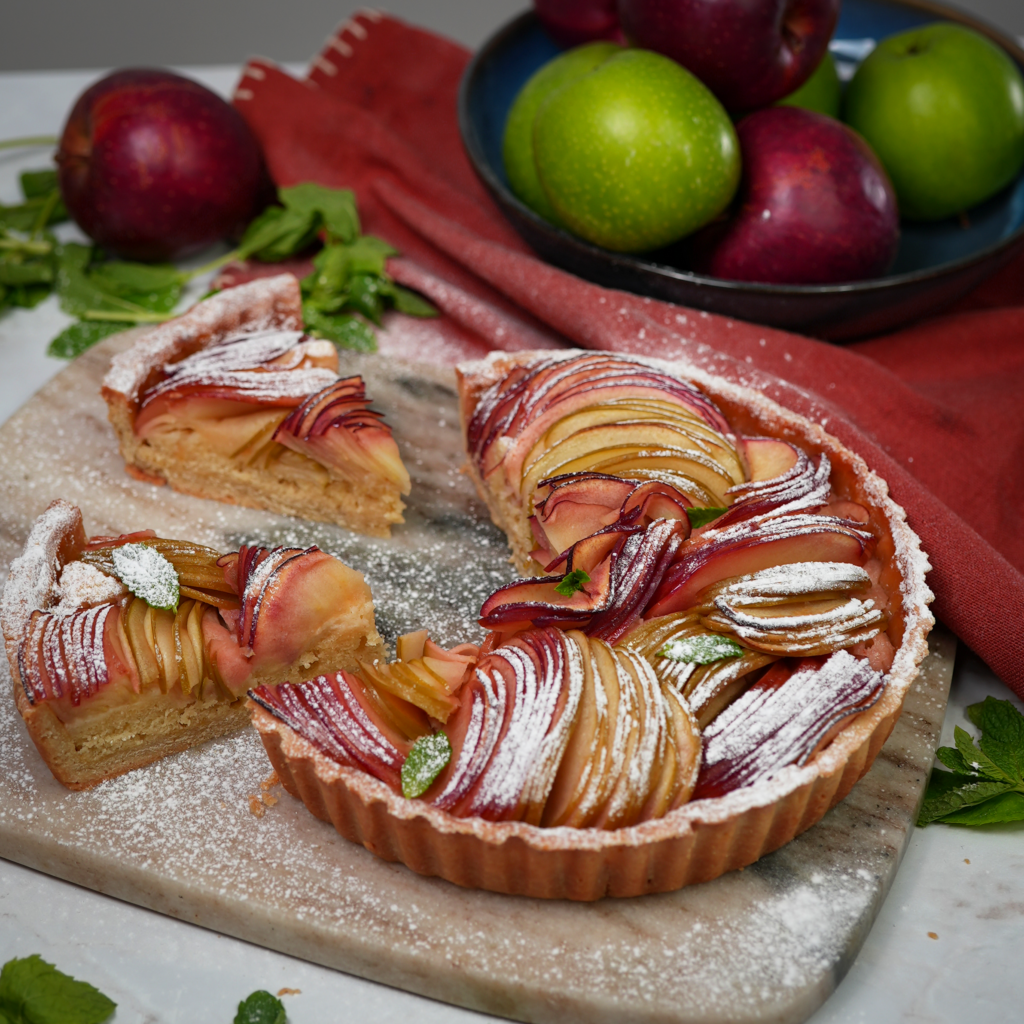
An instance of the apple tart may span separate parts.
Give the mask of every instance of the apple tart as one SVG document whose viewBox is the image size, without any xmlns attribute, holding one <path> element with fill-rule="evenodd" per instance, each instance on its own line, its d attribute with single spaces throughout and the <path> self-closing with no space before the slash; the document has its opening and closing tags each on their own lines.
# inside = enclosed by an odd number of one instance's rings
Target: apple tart
<svg viewBox="0 0 1024 1024">
<path fill-rule="evenodd" d="M 158 538 L 151 530 L 117 537 L 86 537 L 79 508 L 58 499 L 35 521 L 23 555 L 12 563 L 0 611 L 16 702 L 35 745 L 59 782 L 79 790 L 246 725 L 245 691 L 381 658 L 385 651 L 375 628 L 370 590 L 361 575 L 319 549 L 244 547 L 227 555 L 191 542 Z"/>
<path fill-rule="evenodd" d="M 491 594 L 480 611 L 485 640 L 446 651 L 418 633 L 400 639 L 397 659 L 251 693 L 253 720 L 285 788 L 345 835 L 381 856 L 465 886 L 551 898 L 589 899 L 667 891 L 749 864 L 818 821 L 864 774 L 891 731 L 928 646 L 927 560 L 882 480 L 819 427 L 753 392 L 689 368 L 603 353 L 502 353 L 458 370 L 469 469 L 525 576 Z"/>
<path fill-rule="evenodd" d="M 116 356 L 101 388 L 129 473 L 144 480 L 168 484 L 185 493 L 337 524 L 373 536 L 389 536 L 391 524 L 403 522 L 401 496 L 409 493 L 410 481 L 389 428 L 370 405 L 360 376 L 338 377 L 338 351 L 331 342 L 303 335 L 299 285 L 292 275 L 283 275 L 246 284 L 206 299 L 184 315 L 148 331 L 126 352 Z"/>
</svg>

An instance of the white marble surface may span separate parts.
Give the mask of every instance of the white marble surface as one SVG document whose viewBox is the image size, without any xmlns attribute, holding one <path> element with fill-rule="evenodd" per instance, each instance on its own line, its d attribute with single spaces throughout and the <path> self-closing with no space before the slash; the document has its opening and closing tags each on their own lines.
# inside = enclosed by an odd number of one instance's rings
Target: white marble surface
<svg viewBox="0 0 1024 1024">
<path fill-rule="evenodd" d="M 0 861 L 0 961 L 37 952 L 69 973 L 90 980 L 119 1003 L 115 1023 L 230 1021 L 238 1001 L 255 988 L 302 990 L 284 997 L 292 1024 L 359 1018 L 365 1024 L 404 1021 L 449 1022 L 492 1019 L 288 958 L 120 902 Z M 1017 952 L 1024 912 L 1024 826 L 995 826 L 972 830 L 933 826 L 915 832 L 894 886 L 845 982 L 812 1019 L 813 1024 L 855 1024 L 863 1022 L 1019 1021 L 1024 990 Z M 45 356 L 46 341 L 67 321 L 51 299 L 35 310 L 6 313 L 0 321 L 0 422 L 64 365 Z M 0 139 L 58 129 L 72 99 L 95 73 L 0 74 Z M 943 739 L 949 742 L 955 724 L 965 724 L 964 707 L 988 694 L 1006 698 L 1009 693 L 977 659 L 966 653 L 959 659 Z M 46 164 L 47 150 L 0 154 L 0 201 L 15 201 L 17 171 Z M 234 71 L 226 69 L 189 70 L 223 92 L 234 82 Z"/>
</svg>

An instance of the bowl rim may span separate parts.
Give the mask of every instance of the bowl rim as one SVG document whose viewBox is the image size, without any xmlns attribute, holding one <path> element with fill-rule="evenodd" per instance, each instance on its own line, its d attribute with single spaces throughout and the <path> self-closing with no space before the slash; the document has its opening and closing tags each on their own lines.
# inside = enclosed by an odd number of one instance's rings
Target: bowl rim
<svg viewBox="0 0 1024 1024">
<path fill-rule="evenodd" d="M 923 269 L 844 283 L 805 285 L 739 281 L 702 275 L 644 258 L 645 254 L 618 253 L 589 243 L 542 218 L 519 199 L 496 173 L 486 157 L 484 148 L 470 114 L 471 95 L 484 66 L 494 51 L 500 49 L 509 39 L 537 23 L 537 16 L 532 7 L 507 22 L 486 40 L 473 55 L 460 80 L 457 107 L 460 135 L 473 169 L 500 203 L 509 205 L 538 232 L 555 235 L 584 257 L 604 259 L 613 270 L 617 264 L 632 272 L 641 271 L 719 292 L 737 292 L 781 298 L 816 296 L 854 296 L 867 293 L 879 293 L 940 279 L 985 262 L 1024 244 L 1024 223 L 1010 234 L 968 255 Z M 973 29 L 1001 47 L 1024 74 L 1024 47 L 994 26 L 967 13 L 930 0 L 871 0 L 890 7 L 907 8 Z M 1019 183 L 1024 175 L 1023 169 L 1015 180 Z"/>
</svg>

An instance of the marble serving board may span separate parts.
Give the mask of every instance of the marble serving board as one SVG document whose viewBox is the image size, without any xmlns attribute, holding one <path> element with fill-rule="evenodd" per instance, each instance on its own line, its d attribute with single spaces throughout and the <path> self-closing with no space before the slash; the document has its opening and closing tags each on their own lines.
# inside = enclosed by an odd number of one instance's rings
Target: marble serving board
<svg viewBox="0 0 1024 1024">
<path fill-rule="evenodd" d="M 929 657 L 892 736 L 870 772 L 845 801 L 800 838 L 746 870 L 672 894 L 586 904 L 547 902 L 464 890 L 384 862 L 343 839 L 268 780 L 272 769 L 253 731 L 190 751 L 81 793 L 70 793 L 53 780 L 28 738 L 11 699 L 7 664 L 0 671 L 0 856 L 159 912 L 343 971 L 499 1016 L 536 1022 L 798 1022 L 806 1019 L 831 993 L 853 960 L 894 878 L 925 783 L 943 716 L 953 663 L 954 640 L 936 632 Z M 360 372 L 394 429 L 414 485 L 406 522 L 389 541 L 366 539 L 332 527 L 195 499 L 126 476 L 97 388 L 112 354 L 128 340 L 120 335 L 84 355 L 32 398 L 0 431 L 0 567 L 19 554 L 33 518 L 58 495 L 82 506 L 87 532 L 109 534 L 151 527 L 163 536 L 193 539 L 226 550 L 252 539 L 267 544 L 318 544 L 364 572 L 374 592 L 380 629 L 387 640 L 425 624 L 443 644 L 479 637 L 474 618 L 484 596 L 511 576 L 505 543 L 460 471 L 461 450 L 451 370 L 395 363 L 382 357 L 347 357 L 344 372 Z"/>
</svg>

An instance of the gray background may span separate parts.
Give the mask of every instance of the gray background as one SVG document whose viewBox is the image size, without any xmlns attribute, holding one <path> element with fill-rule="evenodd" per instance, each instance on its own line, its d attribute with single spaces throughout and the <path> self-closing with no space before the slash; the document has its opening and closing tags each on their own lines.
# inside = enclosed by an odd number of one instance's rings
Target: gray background
<svg viewBox="0 0 1024 1024">
<path fill-rule="evenodd" d="M 12 0 L 6 7 L 0 39 L 0 71 L 71 68 L 100 68 L 130 65 L 171 65 L 236 64 L 253 54 L 284 62 L 305 61 L 315 54 L 334 27 L 364 5 L 324 0 Z M 387 0 L 382 7 L 398 17 L 433 28 L 471 47 L 477 47 L 496 25 L 529 6 L 529 0 Z M 1018 36 L 1024 35 L 1024 0 L 959 0 L 958 6 Z"/>
</svg>

